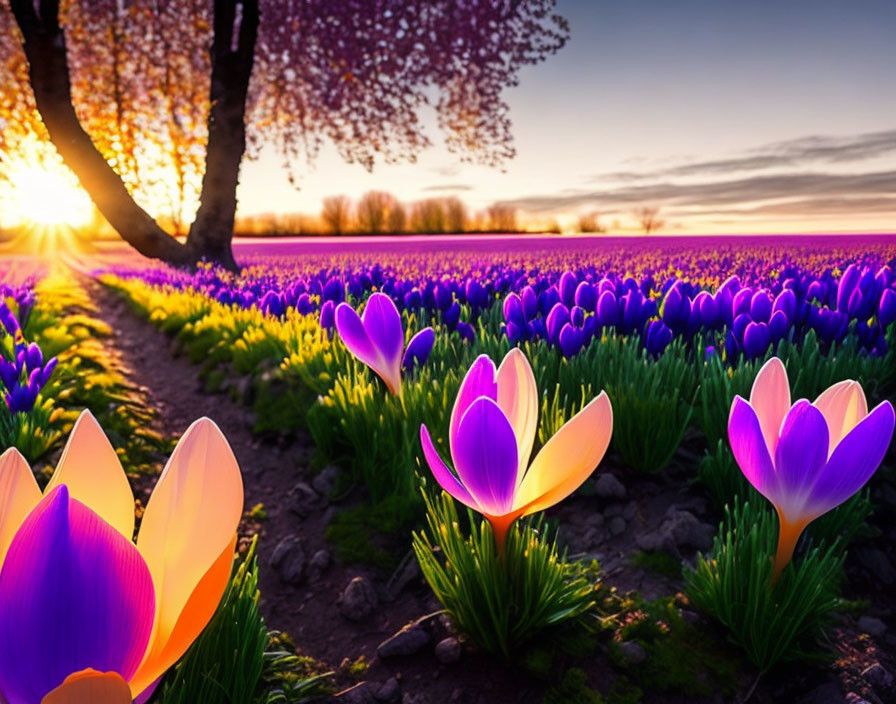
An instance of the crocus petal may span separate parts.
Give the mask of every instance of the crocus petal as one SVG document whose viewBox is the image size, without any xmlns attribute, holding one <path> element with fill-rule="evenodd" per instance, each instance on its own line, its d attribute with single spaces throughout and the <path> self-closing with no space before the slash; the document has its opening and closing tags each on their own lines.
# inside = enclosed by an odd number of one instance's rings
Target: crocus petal
<svg viewBox="0 0 896 704">
<path fill-rule="evenodd" d="M 435 447 L 428 430 L 425 425 L 421 425 L 420 432 L 421 443 L 423 448 L 424 456 L 436 480 L 443 489 L 453 497 L 474 510 L 482 512 L 480 506 L 451 471 L 444 462 Z"/>
<path fill-rule="evenodd" d="M 539 451 L 523 480 L 513 508 L 525 508 L 524 514 L 535 513 L 556 504 L 577 489 L 591 474 L 603 458 L 609 444 L 613 427 L 613 413 L 611 403 L 605 392 L 601 393 L 558 430 Z"/>
<path fill-rule="evenodd" d="M 876 407 L 850 431 L 836 447 L 827 463 L 817 476 L 808 503 L 813 513 L 820 515 L 842 503 L 862 488 L 879 466 L 890 444 L 894 429 L 894 411 L 890 402 L 886 401 Z"/>
<path fill-rule="evenodd" d="M 770 456 L 774 456 L 781 425 L 791 406 L 791 398 L 789 384 L 786 370 L 779 357 L 772 357 L 763 365 L 753 383 L 750 398 L 750 404 L 758 417 Z"/>
<path fill-rule="evenodd" d="M 773 503 L 777 502 L 777 480 L 771 454 L 762 431 L 760 421 L 753 407 L 740 396 L 736 396 L 732 405 L 728 425 L 729 442 L 736 461 L 745 477 L 756 489 Z"/>
<path fill-rule="evenodd" d="M 847 380 L 833 385 L 823 392 L 816 400 L 814 404 L 822 413 L 827 423 L 829 432 L 829 457 L 841 440 L 863 419 L 868 415 L 867 402 L 861 385 L 855 381 Z"/>
<path fill-rule="evenodd" d="M 508 420 L 495 401 L 486 397 L 479 397 L 469 408 L 462 419 L 457 435 L 453 453 L 456 469 L 461 482 L 486 514 L 499 515 L 509 512 L 513 503 L 518 465 L 516 437 Z"/>
<path fill-rule="evenodd" d="M 68 676 L 60 686 L 53 690 L 42 699 L 41 704 L 131 704 L 132 700 L 129 687 L 125 680 L 116 672 L 110 672 L 102 673 L 92 669 L 87 669 Z"/>
<path fill-rule="evenodd" d="M 449 427 L 449 446 L 452 456 L 454 456 L 456 438 L 459 427 L 465 413 L 475 400 L 484 396 L 497 401 L 498 391 L 496 379 L 496 369 L 493 361 L 486 355 L 480 355 L 473 363 L 463 379 L 452 410 Z"/>
<path fill-rule="evenodd" d="M 0 689 L 8 704 L 33 704 L 61 685 L 70 674 L 90 668 L 103 672 L 116 671 L 126 680 L 136 671 L 149 640 L 155 609 L 153 583 L 147 566 L 132 543 L 83 504 L 69 497 L 65 484 L 49 493 L 25 520 L 10 547 L 0 577 Z"/>
<path fill-rule="evenodd" d="M 136 691 L 151 684 L 171 662 L 163 664 L 170 656 L 169 642 L 180 618 L 192 618 L 185 610 L 188 601 L 202 580 L 230 545 L 242 514 L 243 488 L 240 471 L 235 456 L 220 429 L 208 418 L 195 421 L 179 441 L 152 494 L 142 520 L 137 546 L 149 566 L 156 589 L 158 605 L 155 628 L 145 661 L 131 684 Z M 216 604 L 221 595 L 207 597 Z M 197 628 L 191 637 L 196 638 L 201 628 Z"/>
<path fill-rule="evenodd" d="M 81 413 L 72 430 L 58 465 L 45 490 L 47 494 L 60 484 L 65 484 L 71 496 L 87 506 L 120 532 L 129 540 L 133 540 L 135 523 L 134 498 L 130 485 L 115 451 L 96 419 L 88 410 Z"/>
<path fill-rule="evenodd" d="M 335 317 L 335 324 L 340 337 L 348 350 L 359 360 L 369 367 L 382 378 L 391 393 L 400 393 L 400 358 L 398 365 L 392 363 L 384 355 L 377 342 L 369 336 L 368 327 L 349 304 L 342 303 L 336 308 Z"/>
<path fill-rule="evenodd" d="M 213 617 L 230 581 L 237 539 L 236 533 L 193 591 L 178 619 L 173 630 L 161 649 L 150 653 L 130 681 L 131 696 L 138 701 L 147 701 L 159 680 L 166 670 L 179 660 Z"/>
<path fill-rule="evenodd" d="M 381 356 L 383 369 L 378 371 L 393 393 L 400 393 L 400 377 L 402 352 L 404 347 L 404 335 L 400 315 L 392 299 L 384 293 L 373 293 L 367 301 L 362 316 L 362 322 L 369 338 Z"/>
<path fill-rule="evenodd" d="M 497 403 L 509 421 L 516 435 L 519 461 L 517 479 L 518 484 L 522 481 L 530 458 L 537 428 L 538 408 L 538 394 L 534 374 L 526 357 L 519 348 L 514 348 L 505 357 L 497 371 Z"/>
<path fill-rule="evenodd" d="M 784 420 L 775 454 L 775 471 L 781 492 L 775 504 L 790 522 L 798 522 L 802 518 L 809 518 L 806 508 L 806 502 L 819 472 L 826 462 L 829 442 L 827 425 L 821 411 L 803 398 L 793 406 Z"/>
<path fill-rule="evenodd" d="M 16 533 L 27 515 L 41 501 L 41 492 L 26 459 L 14 448 L 9 448 L 0 457 L 0 567 L 2 565 L 9 547 Z"/>
</svg>

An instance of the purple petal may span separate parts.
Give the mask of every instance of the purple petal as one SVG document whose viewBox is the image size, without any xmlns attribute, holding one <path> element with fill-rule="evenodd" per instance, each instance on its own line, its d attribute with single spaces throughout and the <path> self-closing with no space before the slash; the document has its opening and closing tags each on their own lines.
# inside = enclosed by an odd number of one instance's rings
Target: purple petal
<svg viewBox="0 0 896 704">
<path fill-rule="evenodd" d="M 456 438 L 461 421 L 468 408 L 477 398 L 484 396 L 497 401 L 497 372 L 494 362 L 486 355 L 480 355 L 471 366 L 464 378 L 459 389 L 452 412 L 449 427 L 449 443 L 453 458 Z"/>
<path fill-rule="evenodd" d="M 731 409 L 728 425 L 729 440 L 734 457 L 747 480 L 762 494 L 775 504 L 777 499 L 775 469 L 756 413 L 752 406 L 740 396 L 736 396 Z"/>
<path fill-rule="evenodd" d="M 366 303 L 362 317 L 363 324 L 369 338 L 382 355 L 385 362 L 390 365 L 399 363 L 404 346 L 404 335 L 400 315 L 394 303 L 390 297 L 382 293 L 373 293 Z"/>
<path fill-rule="evenodd" d="M 775 465 L 780 493 L 776 504 L 791 521 L 805 515 L 804 510 L 806 499 L 820 471 L 826 463 L 829 445 L 829 431 L 823 414 L 807 400 L 801 399 L 794 404 L 782 423 L 779 440 L 775 450 Z"/>
<path fill-rule="evenodd" d="M 860 490 L 878 468 L 890 444 L 894 429 L 894 411 L 890 402 L 886 401 L 877 406 L 844 437 L 836 447 L 826 465 L 820 470 L 807 505 L 819 516 L 842 503 Z"/>
<path fill-rule="evenodd" d="M 0 689 L 9 704 L 33 704 L 62 683 L 68 675 L 91 667 L 101 672 L 115 671 L 127 680 L 135 673 L 147 646 L 155 613 L 155 597 L 149 569 L 134 545 L 87 507 L 70 497 L 63 484 L 50 492 L 25 520 L 11 544 L 0 575 Z"/>
<path fill-rule="evenodd" d="M 336 308 L 335 317 L 335 323 L 338 334 L 347 348 L 355 357 L 369 366 L 374 366 L 379 360 L 377 351 L 369 337 L 361 319 L 353 308 L 346 303 L 342 303 Z"/>
<path fill-rule="evenodd" d="M 476 501 L 445 464 L 434 445 L 428 430 L 425 425 L 421 425 L 420 432 L 421 443 L 423 448 L 424 456 L 435 478 L 441 487 L 454 498 L 477 511 L 482 511 Z"/>
<path fill-rule="evenodd" d="M 408 344 L 402 360 L 402 366 L 408 374 L 417 366 L 422 366 L 427 360 L 431 352 L 435 339 L 435 335 L 434 331 L 431 327 L 427 327 L 415 334 Z"/>
<path fill-rule="evenodd" d="M 461 481 L 480 506 L 483 513 L 494 516 L 506 514 L 512 509 L 517 480 L 518 462 L 517 440 L 510 422 L 492 398 L 480 397 L 469 407 L 461 422 L 453 449 L 456 470 Z"/>
</svg>

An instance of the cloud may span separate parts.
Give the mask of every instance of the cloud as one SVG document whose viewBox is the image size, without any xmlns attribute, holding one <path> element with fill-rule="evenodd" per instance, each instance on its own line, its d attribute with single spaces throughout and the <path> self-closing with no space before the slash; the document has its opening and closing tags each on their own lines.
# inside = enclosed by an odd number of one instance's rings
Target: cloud
<svg viewBox="0 0 896 704">
<path fill-rule="evenodd" d="M 896 130 L 888 130 L 860 134 L 846 137 L 822 136 L 811 136 L 768 144 L 729 158 L 685 163 L 648 172 L 624 171 L 596 175 L 589 179 L 590 182 L 622 182 L 666 178 L 711 176 L 770 169 L 803 167 L 812 164 L 839 164 L 863 161 L 896 152 Z"/>
<path fill-rule="evenodd" d="M 475 187 L 468 184 L 447 184 L 445 185 L 434 185 L 423 188 L 422 191 L 427 192 L 453 192 L 472 191 Z"/>
<path fill-rule="evenodd" d="M 804 172 L 751 176 L 732 180 L 677 183 L 668 180 L 600 189 L 581 190 L 573 193 L 534 195 L 511 200 L 506 202 L 521 210 L 533 213 L 546 213 L 566 211 L 587 207 L 596 207 L 606 212 L 630 210 L 633 206 L 645 203 L 681 209 L 692 208 L 711 208 L 720 210 L 734 206 L 744 207 L 752 203 L 785 199 L 837 200 L 862 197 L 882 208 L 888 203 L 892 206 L 896 185 L 896 170 L 863 173 L 839 174 Z"/>
</svg>

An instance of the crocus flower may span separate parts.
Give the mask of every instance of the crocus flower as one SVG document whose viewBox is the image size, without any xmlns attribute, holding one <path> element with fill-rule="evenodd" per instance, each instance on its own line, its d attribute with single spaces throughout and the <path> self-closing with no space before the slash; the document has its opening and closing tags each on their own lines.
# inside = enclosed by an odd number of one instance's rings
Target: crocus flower
<svg viewBox="0 0 896 704">
<path fill-rule="evenodd" d="M 229 582 L 238 525 L 242 513 L 243 489 L 239 467 L 228 443 L 216 425 L 206 418 L 195 422 L 182 437 L 158 481 L 145 510 L 136 544 L 132 541 L 135 523 L 134 497 L 116 453 L 93 416 L 86 410 L 76 422 L 60 461 L 43 496 L 25 459 L 13 448 L 0 455 L 0 698 L 8 704 L 129 704 L 146 700 L 165 671 L 182 656 L 212 617 Z"/>
<path fill-rule="evenodd" d="M 374 293 L 369 297 L 361 317 L 349 304 L 341 303 L 335 310 L 335 326 L 344 344 L 353 355 L 380 376 L 391 393 L 401 396 L 401 371 L 403 364 L 423 364 L 430 354 L 435 335 L 430 327 L 417 333 L 408 345 L 407 351 L 402 355 L 404 348 L 404 333 L 400 315 L 391 297 L 381 293 Z"/>
<path fill-rule="evenodd" d="M 753 384 L 749 402 L 738 395 L 733 402 L 728 425 L 730 443 L 735 459 L 749 482 L 775 506 L 779 519 L 779 534 L 774 573 L 775 579 L 790 560 L 801 533 L 811 521 L 844 502 L 862 488 L 880 464 L 890 443 L 894 427 L 894 409 L 886 400 L 869 412 L 863 390 L 857 382 L 849 380 L 833 384 L 812 403 L 802 398 L 792 405 L 787 373 L 780 359 L 773 357 L 761 369 Z"/>
<path fill-rule="evenodd" d="M 536 433 L 539 397 L 534 376 L 528 361 L 518 347 L 506 355 L 498 369 L 487 355 L 478 357 L 465 376 L 457 396 L 450 419 L 449 444 L 454 471 L 448 468 L 436 449 L 426 426 L 421 424 L 421 441 L 426 461 L 441 487 L 459 501 L 480 513 L 491 523 L 497 544 L 501 548 L 510 525 L 516 518 L 543 510 L 559 502 L 578 488 L 598 465 L 608 446 L 612 432 L 613 416 L 609 399 L 604 391 L 571 419 L 543 446 L 530 465 L 529 461 Z"/>
</svg>

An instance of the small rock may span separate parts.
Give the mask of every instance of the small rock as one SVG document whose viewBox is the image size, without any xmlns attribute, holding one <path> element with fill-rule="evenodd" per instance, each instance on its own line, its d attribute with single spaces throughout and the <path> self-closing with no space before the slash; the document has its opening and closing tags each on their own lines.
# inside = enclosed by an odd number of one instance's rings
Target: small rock
<svg viewBox="0 0 896 704">
<path fill-rule="evenodd" d="M 894 680 L 893 675 L 879 663 L 874 663 L 861 672 L 861 676 L 877 691 L 887 691 L 893 686 Z"/>
<path fill-rule="evenodd" d="M 620 504 L 612 504 L 604 509 L 604 515 L 605 519 L 609 519 L 613 517 L 622 515 L 623 509 Z"/>
<path fill-rule="evenodd" d="M 410 559 L 404 559 L 390 578 L 386 586 L 385 597 L 387 601 L 391 601 L 398 597 L 413 581 L 422 575 L 417 559 L 411 554 Z"/>
<path fill-rule="evenodd" d="M 887 628 L 886 624 L 880 619 L 866 615 L 859 618 L 857 624 L 862 631 L 876 638 L 881 638 L 886 634 Z"/>
<path fill-rule="evenodd" d="M 595 482 L 595 492 L 599 497 L 607 499 L 620 499 L 626 497 L 626 488 L 613 474 L 606 472 L 599 475 Z"/>
<path fill-rule="evenodd" d="M 335 699 L 341 704 L 375 704 L 376 700 L 373 693 L 371 685 L 365 681 L 354 686 L 335 695 Z"/>
<path fill-rule="evenodd" d="M 611 534 L 615 536 L 624 533 L 626 529 L 626 523 L 622 516 L 615 516 L 610 520 L 608 528 Z"/>
<path fill-rule="evenodd" d="M 711 525 L 702 522 L 690 512 L 671 507 L 666 513 L 662 522 L 656 530 L 639 535 L 636 539 L 639 549 L 653 552 L 660 551 L 666 551 L 678 556 L 680 547 L 690 547 L 700 550 L 710 549 L 715 531 Z"/>
<path fill-rule="evenodd" d="M 387 704 L 396 704 L 401 701 L 401 695 L 399 683 L 395 677 L 391 677 L 374 692 L 374 698 L 379 702 L 383 702 Z"/>
<path fill-rule="evenodd" d="M 305 517 L 314 511 L 320 504 L 320 497 L 308 483 L 302 481 L 297 483 L 288 493 L 289 504 L 291 512 L 301 517 Z"/>
<path fill-rule="evenodd" d="M 630 501 L 625 507 L 622 515 L 625 520 L 630 521 L 634 519 L 637 513 L 638 507 L 636 501 Z"/>
<path fill-rule="evenodd" d="M 399 631 L 378 646 L 377 655 L 381 658 L 401 657 L 413 655 L 424 649 L 430 642 L 430 633 L 424 628 L 418 624 L 412 624 Z"/>
<path fill-rule="evenodd" d="M 297 585 L 305 579 L 306 554 L 303 539 L 296 535 L 288 535 L 279 542 L 271 555 L 270 564 L 277 572 L 282 582 L 286 584 Z"/>
<path fill-rule="evenodd" d="M 447 637 L 440 641 L 435 647 L 435 656 L 442 664 L 450 664 L 456 662 L 460 659 L 462 652 L 462 646 L 459 640 L 453 637 Z"/>
<path fill-rule="evenodd" d="M 322 549 L 315 552 L 309 562 L 310 567 L 319 572 L 325 571 L 329 566 L 331 562 L 331 554 L 326 550 Z"/>
<path fill-rule="evenodd" d="M 844 704 L 845 699 L 841 692 L 840 687 L 836 684 L 830 682 L 820 685 L 807 694 L 797 700 L 797 704 Z"/>
<path fill-rule="evenodd" d="M 594 511 L 586 516 L 583 522 L 585 526 L 588 526 L 594 528 L 598 528 L 602 527 L 605 521 L 604 516 L 600 512 Z"/>
<path fill-rule="evenodd" d="M 618 645 L 623 658 L 628 665 L 636 665 L 644 662 L 647 658 L 647 652 L 640 644 L 634 641 L 625 641 Z"/>
<path fill-rule="evenodd" d="M 871 573 L 875 580 L 888 586 L 896 583 L 896 570 L 891 561 L 884 552 L 876 548 L 870 547 L 861 547 L 854 551 L 860 563 Z"/>
<path fill-rule="evenodd" d="M 376 592 L 370 582 L 365 577 L 354 577 L 338 600 L 337 605 L 342 615 L 352 621 L 359 621 L 372 614 L 378 603 Z"/>
<path fill-rule="evenodd" d="M 315 491 L 322 496 L 328 499 L 332 493 L 338 481 L 342 471 L 335 465 L 328 465 L 319 472 L 312 480 L 311 484 Z"/>
</svg>

